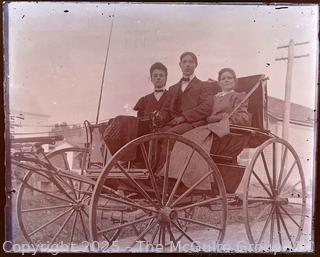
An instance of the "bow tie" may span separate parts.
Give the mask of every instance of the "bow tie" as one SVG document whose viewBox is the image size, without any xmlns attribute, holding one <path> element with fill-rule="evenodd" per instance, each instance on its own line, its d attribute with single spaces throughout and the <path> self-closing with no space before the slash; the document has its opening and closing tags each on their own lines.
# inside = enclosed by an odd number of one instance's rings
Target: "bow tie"
<svg viewBox="0 0 320 257">
<path fill-rule="evenodd" d="M 157 89 L 153 92 L 164 92 L 164 89 Z"/>
<path fill-rule="evenodd" d="M 190 80 L 190 78 L 187 78 L 183 77 L 183 79 L 182 77 L 180 81 L 183 82 L 189 82 Z"/>
</svg>

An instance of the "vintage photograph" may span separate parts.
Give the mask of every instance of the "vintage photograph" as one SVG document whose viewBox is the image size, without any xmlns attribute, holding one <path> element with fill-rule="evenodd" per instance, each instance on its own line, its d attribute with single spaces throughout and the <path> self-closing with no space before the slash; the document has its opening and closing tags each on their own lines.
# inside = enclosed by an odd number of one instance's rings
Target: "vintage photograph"
<svg viewBox="0 0 320 257">
<path fill-rule="evenodd" d="M 4 90 L 6 169 L 5 241 L 1 245 L 5 252 L 31 253 L 90 252 L 110 253 L 115 252 L 185 253 L 190 252 L 247 253 L 314 252 L 315 155 L 316 137 L 318 58 L 318 32 L 319 6 L 314 4 L 253 4 L 155 3 L 11 2 L 3 4 L 4 30 Z"/>
</svg>

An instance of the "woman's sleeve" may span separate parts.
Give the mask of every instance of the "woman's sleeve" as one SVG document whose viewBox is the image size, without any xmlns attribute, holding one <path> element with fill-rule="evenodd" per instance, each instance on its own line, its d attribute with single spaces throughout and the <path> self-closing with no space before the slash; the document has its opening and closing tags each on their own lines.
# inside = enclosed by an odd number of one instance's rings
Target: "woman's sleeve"
<svg viewBox="0 0 320 257">
<path fill-rule="evenodd" d="M 145 101 L 144 97 L 141 97 L 136 104 L 133 109 L 133 110 L 137 111 L 137 117 L 143 117 L 145 113 Z"/>
<path fill-rule="evenodd" d="M 230 120 L 231 124 L 238 125 L 250 125 L 251 121 L 250 115 L 248 112 L 248 100 L 245 101 L 245 102 L 241 104 L 241 105 L 234 113 L 230 118 Z M 245 98 L 246 94 L 243 92 L 244 93 L 240 93 L 236 94 L 233 100 L 233 109 L 237 107 L 241 101 Z"/>
</svg>

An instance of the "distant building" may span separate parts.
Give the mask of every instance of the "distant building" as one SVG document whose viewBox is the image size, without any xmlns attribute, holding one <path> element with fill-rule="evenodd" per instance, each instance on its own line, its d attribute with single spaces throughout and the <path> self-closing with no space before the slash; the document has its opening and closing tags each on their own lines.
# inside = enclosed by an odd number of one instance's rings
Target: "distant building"
<svg viewBox="0 0 320 257">
<path fill-rule="evenodd" d="M 17 110 L 10 110 L 9 117 L 10 120 L 9 123 L 10 138 L 18 138 L 35 137 L 39 137 L 50 136 L 49 130 L 52 128 L 46 127 L 49 123 L 50 115 L 40 113 L 36 113 L 28 112 Z M 44 146 L 46 152 L 48 150 L 48 146 Z"/>
</svg>

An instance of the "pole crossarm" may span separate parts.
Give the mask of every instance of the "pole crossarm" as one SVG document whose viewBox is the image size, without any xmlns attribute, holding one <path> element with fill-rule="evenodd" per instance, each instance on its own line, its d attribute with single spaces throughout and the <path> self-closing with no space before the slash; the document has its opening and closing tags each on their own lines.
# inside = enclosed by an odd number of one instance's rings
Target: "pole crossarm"
<svg viewBox="0 0 320 257">
<path fill-rule="evenodd" d="M 309 41 L 305 41 L 305 42 L 296 43 L 294 44 L 295 46 L 300 45 L 309 44 Z M 286 48 L 290 47 L 288 46 L 290 45 L 283 45 L 285 46 L 281 46 L 277 47 L 277 49 Z"/>
<path fill-rule="evenodd" d="M 310 54 L 306 54 L 302 55 L 298 55 L 293 57 L 293 58 L 297 58 L 308 57 L 309 55 Z M 276 61 L 283 60 L 288 60 L 288 57 L 283 57 L 279 58 L 275 58 Z"/>
</svg>

